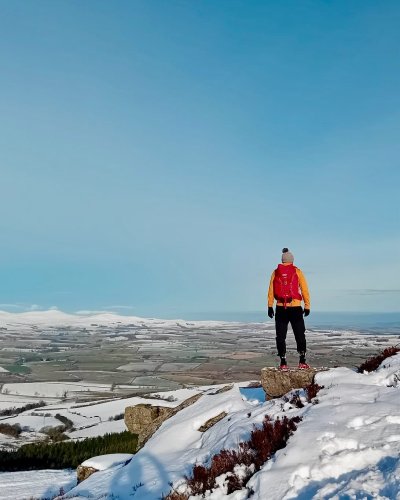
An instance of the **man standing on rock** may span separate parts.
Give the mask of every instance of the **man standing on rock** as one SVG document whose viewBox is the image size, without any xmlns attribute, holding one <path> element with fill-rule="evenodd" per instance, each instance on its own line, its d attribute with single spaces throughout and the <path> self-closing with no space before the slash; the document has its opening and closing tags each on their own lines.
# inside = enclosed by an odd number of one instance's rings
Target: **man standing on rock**
<svg viewBox="0 0 400 500">
<path fill-rule="evenodd" d="M 275 299 L 277 302 L 275 312 L 276 340 L 278 355 L 280 358 L 280 364 L 279 368 L 282 370 L 288 370 L 286 358 L 286 339 L 288 324 L 291 324 L 297 345 L 297 351 L 300 356 L 298 369 L 306 369 L 310 367 L 306 362 L 306 349 L 305 326 L 303 315 L 307 317 L 310 313 L 310 298 L 306 280 L 301 270 L 293 265 L 294 259 L 293 255 L 287 248 L 283 248 L 282 253 L 282 262 L 272 274 L 269 287 L 268 296 L 268 316 L 272 319 L 274 316 L 273 304 Z M 302 306 L 304 300 L 304 312 Z"/>
</svg>

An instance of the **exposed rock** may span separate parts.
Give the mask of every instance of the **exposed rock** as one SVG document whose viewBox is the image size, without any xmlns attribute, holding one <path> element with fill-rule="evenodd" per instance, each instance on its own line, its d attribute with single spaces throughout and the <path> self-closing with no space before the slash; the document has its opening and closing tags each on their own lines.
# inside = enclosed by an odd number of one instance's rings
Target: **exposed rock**
<svg viewBox="0 0 400 500">
<path fill-rule="evenodd" d="M 287 371 L 282 371 L 276 368 L 263 368 L 261 371 L 261 384 L 266 394 L 268 399 L 282 396 L 292 389 L 296 389 L 303 388 L 312 383 L 315 375 L 318 371 L 322 371 L 324 369 L 316 369 L 312 368 L 308 369 L 290 369 Z"/>
<path fill-rule="evenodd" d="M 126 407 L 124 417 L 125 423 L 129 431 L 136 434 L 141 434 L 154 422 L 159 420 L 163 421 L 171 415 L 171 407 L 156 406 L 149 404 L 139 404 L 133 407 Z"/>
<path fill-rule="evenodd" d="M 126 408 L 125 411 L 124 419 L 126 426 L 130 432 L 138 435 L 138 449 L 142 447 L 161 425 L 165 421 L 176 414 L 180 411 L 196 402 L 203 394 L 198 394 L 186 400 L 176 407 L 174 408 L 159 406 L 155 406 L 148 404 L 141 404 Z"/>
<path fill-rule="evenodd" d="M 89 467 L 81 465 L 80 464 L 77 468 L 77 482 L 78 484 L 83 481 L 89 477 L 94 473 L 98 471 L 99 470 L 92 467 Z"/>
<path fill-rule="evenodd" d="M 77 468 L 77 480 L 78 484 L 85 480 L 89 477 L 94 473 L 101 470 L 101 471 L 122 465 L 123 466 L 129 463 L 132 459 L 134 455 L 130 453 L 111 453 L 103 455 L 96 456 L 86 460 L 80 464 Z"/>
<path fill-rule="evenodd" d="M 218 389 L 214 392 L 210 393 L 207 394 L 209 395 L 215 395 L 220 394 L 226 392 L 227 392 L 233 388 L 233 384 L 229 384 L 229 385 L 224 386 Z"/>
<path fill-rule="evenodd" d="M 218 422 L 224 418 L 228 414 L 224 411 L 222 412 L 214 417 L 213 417 L 208 420 L 198 429 L 200 432 L 204 432 L 211 428 L 213 426 Z"/>
</svg>

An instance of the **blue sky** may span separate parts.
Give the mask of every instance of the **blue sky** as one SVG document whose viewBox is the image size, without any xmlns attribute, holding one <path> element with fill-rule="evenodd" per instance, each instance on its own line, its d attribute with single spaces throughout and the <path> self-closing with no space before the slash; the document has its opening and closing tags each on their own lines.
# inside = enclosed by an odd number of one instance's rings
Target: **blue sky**
<svg viewBox="0 0 400 500">
<path fill-rule="evenodd" d="M 1 230 L 0 263 L 0 308 L 14 310 L 55 306 L 69 311 L 111 309 L 139 315 L 178 316 L 201 311 L 248 311 L 264 309 L 269 275 L 279 261 L 281 248 L 288 245 L 309 281 L 313 310 L 399 311 L 400 241 L 399 233 L 400 31 L 400 4 L 395 1 L 217 1 L 19 1 L 0 1 L 0 112 Z"/>
</svg>

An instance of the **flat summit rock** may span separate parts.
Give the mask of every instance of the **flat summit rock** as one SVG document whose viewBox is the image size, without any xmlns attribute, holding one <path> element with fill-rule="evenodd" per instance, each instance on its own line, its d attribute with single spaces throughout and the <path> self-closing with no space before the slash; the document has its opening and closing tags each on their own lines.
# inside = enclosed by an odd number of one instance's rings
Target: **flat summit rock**
<svg viewBox="0 0 400 500">
<path fill-rule="evenodd" d="M 313 382 L 316 373 L 317 373 L 326 369 L 321 368 L 297 369 L 290 369 L 286 371 L 283 371 L 276 368 L 266 367 L 261 370 L 261 384 L 266 394 L 268 399 L 282 396 L 293 389 L 297 389 L 304 388 Z"/>
</svg>

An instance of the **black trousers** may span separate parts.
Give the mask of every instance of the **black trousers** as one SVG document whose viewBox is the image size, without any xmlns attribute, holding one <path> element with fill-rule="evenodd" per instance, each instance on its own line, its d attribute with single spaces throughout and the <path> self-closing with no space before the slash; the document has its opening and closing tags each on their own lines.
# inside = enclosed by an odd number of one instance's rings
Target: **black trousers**
<svg viewBox="0 0 400 500">
<path fill-rule="evenodd" d="M 300 353 L 305 353 L 306 351 L 305 325 L 303 315 L 303 310 L 301 306 L 283 308 L 283 306 L 277 306 L 275 313 L 276 339 L 276 344 L 279 356 L 283 358 L 286 354 L 286 339 L 288 324 L 290 323 L 292 327 L 297 345 L 297 351 Z"/>
</svg>

